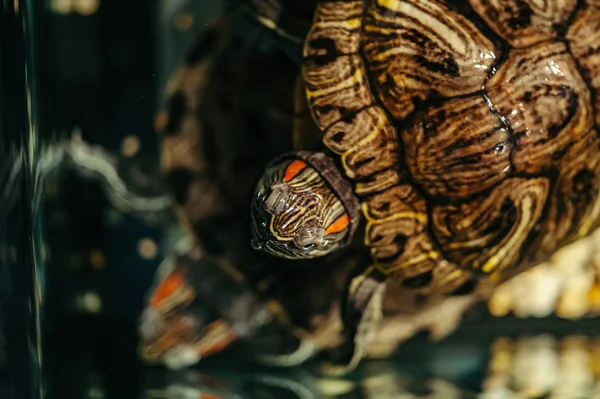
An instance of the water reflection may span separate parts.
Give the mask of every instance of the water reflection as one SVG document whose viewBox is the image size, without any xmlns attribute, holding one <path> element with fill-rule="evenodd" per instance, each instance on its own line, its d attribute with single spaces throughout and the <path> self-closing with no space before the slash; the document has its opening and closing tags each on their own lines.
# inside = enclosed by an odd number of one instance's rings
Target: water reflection
<svg viewBox="0 0 600 399">
<path fill-rule="evenodd" d="M 322 375 L 315 366 L 288 370 L 274 370 L 255 368 L 232 369 L 229 363 L 213 363 L 207 367 L 177 372 L 146 370 L 143 398 L 299 398 L 303 399 L 324 398 L 388 399 L 405 398 L 478 398 L 482 399 L 503 398 L 593 398 L 600 393 L 600 360 L 597 336 L 581 335 L 569 335 L 559 338 L 546 334 L 523 336 L 519 338 L 499 337 L 489 340 L 489 345 L 472 345 L 456 338 L 434 349 L 418 346 L 391 359 L 367 361 L 347 378 L 333 378 Z"/>
<path fill-rule="evenodd" d="M 38 151 L 36 135 L 37 108 L 34 99 L 36 95 L 36 75 L 33 44 L 32 13 L 28 3 L 24 1 L 14 1 L 9 4 L 5 2 L 0 6 L 0 35 L 2 42 L 0 49 L 0 260 L 0 371 L 5 376 L 0 385 L 0 393 L 4 397 L 39 397 L 43 390 L 41 342 L 42 338 L 41 327 L 42 312 L 41 307 L 44 293 L 43 268 L 39 258 L 40 231 L 39 227 L 41 220 L 35 178 Z"/>
</svg>

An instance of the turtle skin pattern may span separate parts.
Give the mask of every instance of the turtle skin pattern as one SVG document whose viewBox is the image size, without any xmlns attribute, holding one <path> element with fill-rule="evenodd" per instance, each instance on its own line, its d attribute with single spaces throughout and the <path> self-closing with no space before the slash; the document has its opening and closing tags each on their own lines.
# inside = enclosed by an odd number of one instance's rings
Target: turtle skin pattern
<svg viewBox="0 0 600 399">
<path fill-rule="evenodd" d="M 428 299 L 433 295 L 470 294 L 490 282 L 496 284 L 546 259 L 561 247 L 592 232 L 600 223 L 600 2 L 596 0 L 504 0 L 433 1 L 428 0 L 320 1 L 304 49 L 303 71 L 308 100 L 326 147 L 335 154 L 347 177 L 353 182 L 366 223 L 365 244 L 370 248 L 374 269 Z"/>
</svg>

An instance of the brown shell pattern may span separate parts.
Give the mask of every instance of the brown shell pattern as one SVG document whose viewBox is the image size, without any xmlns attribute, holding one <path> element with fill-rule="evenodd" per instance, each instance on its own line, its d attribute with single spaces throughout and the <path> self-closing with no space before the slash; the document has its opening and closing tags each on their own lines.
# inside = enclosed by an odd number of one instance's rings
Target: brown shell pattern
<svg viewBox="0 0 600 399">
<path fill-rule="evenodd" d="M 370 246 L 375 268 L 404 282 L 405 286 L 427 293 L 469 293 L 481 276 L 490 275 L 497 282 L 548 258 L 554 251 L 596 229 L 600 221 L 600 0 L 459 0 L 342 0 L 320 2 L 306 43 L 303 71 L 313 116 L 324 133 L 324 144 L 339 157 L 348 177 L 353 180 L 366 222 L 366 245 Z"/>
</svg>

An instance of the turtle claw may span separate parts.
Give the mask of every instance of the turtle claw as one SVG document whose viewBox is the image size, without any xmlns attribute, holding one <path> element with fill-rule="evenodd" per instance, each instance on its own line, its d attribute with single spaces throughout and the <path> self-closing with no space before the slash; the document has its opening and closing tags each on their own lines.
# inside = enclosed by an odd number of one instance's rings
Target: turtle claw
<svg viewBox="0 0 600 399">
<path fill-rule="evenodd" d="M 385 276 L 381 275 L 377 270 L 371 268 L 366 272 L 352 279 L 347 296 L 347 301 L 344 307 L 343 319 L 345 327 L 346 341 L 336 353 L 331 362 L 325 364 L 322 370 L 326 375 L 339 376 L 347 374 L 355 369 L 363 357 L 367 347 L 376 334 L 381 321 L 383 317 L 382 313 L 383 301 L 386 290 Z"/>
</svg>

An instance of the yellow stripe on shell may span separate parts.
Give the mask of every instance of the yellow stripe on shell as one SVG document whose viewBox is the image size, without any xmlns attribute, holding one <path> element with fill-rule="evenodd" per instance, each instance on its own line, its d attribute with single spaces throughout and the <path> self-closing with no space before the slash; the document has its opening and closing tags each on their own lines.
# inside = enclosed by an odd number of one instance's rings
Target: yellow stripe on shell
<svg viewBox="0 0 600 399">
<path fill-rule="evenodd" d="M 400 212 L 396 213 L 384 218 L 378 219 L 374 218 L 369 214 L 368 205 L 367 203 L 362 203 L 361 206 L 362 211 L 367 221 L 367 229 L 373 225 L 385 223 L 401 219 L 415 219 L 423 224 L 427 224 L 427 214 L 419 212 Z"/>
<path fill-rule="evenodd" d="M 389 174 L 386 178 L 379 180 L 377 186 L 374 182 L 364 183 L 357 183 L 355 187 L 355 192 L 358 196 L 366 193 L 378 191 L 390 188 L 390 186 L 398 182 L 400 177 L 396 174 Z M 383 175 L 382 173 L 379 173 L 374 176 Z"/>
<path fill-rule="evenodd" d="M 578 231 L 578 238 L 582 238 L 588 235 L 594 223 L 597 221 L 600 214 L 600 191 L 599 193 L 591 213 L 589 216 L 585 216 L 585 221 L 581 227 Z"/>
<path fill-rule="evenodd" d="M 397 29 L 388 29 L 384 28 L 374 25 L 368 25 L 366 26 L 365 27 L 365 31 L 368 32 L 374 32 L 379 33 L 383 35 L 392 35 L 397 33 Z"/>
<path fill-rule="evenodd" d="M 310 100 L 316 97 L 324 96 L 343 91 L 352 87 L 357 84 L 362 84 L 364 81 L 364 77 L 361 69 L 357 69 L 355 73 L 349 78 L 338 83 L 338 85 L 334 86 L 324 89 L 312 91 L 309 89 L 306 90 L 307 94 L 307 98 Z M 338 76 L 333 76 L 334 80 L 337 80 Z M 327 82 L 321 82 L 322 85 L 326 85 Z"/>
<path fill-rule="evenodd" d="M 412 258 L 409 260 L 399 265 L 385 270 L 384 274 L 388 275 L 394 272 L 414 265 L 427 260 L 437 260 L 440 258 L 440 254 L 436 251 L 431 251 Z"/>
<path fill-rule="evenodd" d="M 355 149 L 359 149 L 365 146 L 365 144 L 373 140 L 383 131 L 384 127 L 382 120 L 378 120 L 377 125 L 361 140 L 353 146 L 347 150 L 343 152 L 336 151 L 330 147 L 329 149 L 333 152 L 341 156 L 341 162 L 345 170 L 345 172 L 348 178 L 353 179 L 355 175 L 354 171 L 350 169 L 347 163 L 347 157 L 358 151 Z"/>
<path fill-rule="evenodd" d="M 522 202 L 520 222 L 517 229 L 514 234 L 512 234 L 506 245 L 502 247 L 482 266 L 481 270 L 486 273 L 489 273 L 506 263 L 506 258 L 509 256 L 510 252 L 514 252 L 516 246 L 517 251 L 522 237 L 528 232 L 527 226 L 532 219 L 532 202 L 529 197 L 525 197 Z"/>
<path fill-rule="evenodd" d="M 481 246 L 481 244 L 485 244 L 488 239 L 494 235 L 490 234 L 489 235 L 481 237 L 468 241 L 462 242 L 458 242 L 450 243 L 448 246 L 449 249 L 454 249 L 467 248 L 475 246 Z"/>
<path fill-rule="evenodd" d="M 376 56 L 372 57 L 373 62 L 374 61 L 385 61 L 392 56 L 400 54 L 411 55 L 417 55 L 417 53 L 413 51 L 407 51 L 407 48 L 397 47 L 396 48 L 392 48 L 382 52 L 379 52 Z M 393 77 L 395 83 L 397 83 L 397 81 L 395 77 Z"/>
<path fill-rule="evenodd" d="M 320 22 L 315 24 L 315 28 L 342 28 L 349 31 L 359 29 L 361 26 L 362 22 L 360 18 L 354 18 L 347 20 L 342 21 Z"/>
<path fill-rule="evenodd" d="M 458 53 L 463 54 L 467 51 L 467 47 L 462 39 L 453 30 L 449 29 L 447 25 L 439 23 L 439 21 L 431 17 L 431 15 L 418 9 L 406 1 L 394 0 L 378 0 L 378 4 L 382 7 L 386 8 L 395 12 L 399 12 L 419 20 L 420 23 L 426 28 L 428 28 L 437 33 L 447 41 L 452 49 Z M 433 2 L 427 2 L 429 7 L 436 6 Z M 439 12 L 443 11 L 441 6 Z"/>
</svg>

